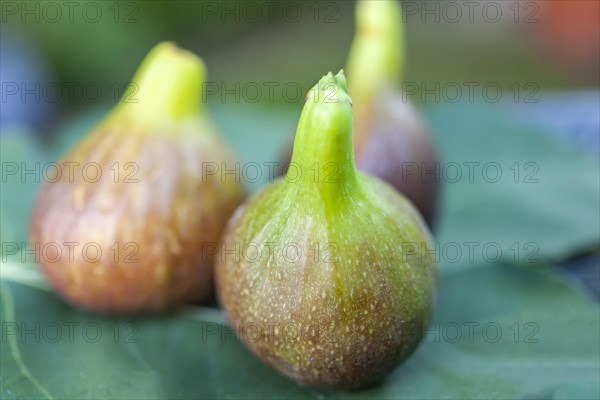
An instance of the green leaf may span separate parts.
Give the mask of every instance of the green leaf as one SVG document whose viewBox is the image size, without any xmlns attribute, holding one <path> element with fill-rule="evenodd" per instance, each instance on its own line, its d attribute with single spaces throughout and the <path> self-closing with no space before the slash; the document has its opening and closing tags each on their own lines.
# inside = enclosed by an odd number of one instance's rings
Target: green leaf
<svg viewBox="0 0 600 400">
<path fill-rule="evenodd" d="M 0 232 L 2 239 L 2 254 L 14 243 L 20 247 L 28 241 L 29 224 L 36 194 L 47 175 L 52 179 L 54 171 L 48 168 L 48 159 L 43 149 L 34 134 L 26 130 L 13 130 L 3 133 L 0 149 L 0 158 L 2 166 L 2 189 L 0 193 L 0 216 L 2 221 Z"/>
<path fill-rule="evenodd" d="M 600 161 L 583 153 L 568 141 L 545 133 L 544 128 L 512 122 L 514 110 L 501 104 L 445 105 L 428 108 L 426 116 L 434 133 L 441 156 L 439 175 L 443 184 L 441 217 L 436 230 L 436 234 L 442 255 L 441 262 L 451 267 L 498 261 L 525 264 L 563 260 L 580 252 L 595 249 L 600 239 L 600 207 Z M 455 262 L 456 252 L 455 243 L 461 248 L 462 254 Z M 469 253 L 467 242 L 473 243 L 473 258 Z M 500 256 L 496 261 L 496 249 L 500 249 Z"/>
<path fill-rule="evenodd" d="M 206 308 L 191 308 L 175 314 L 150 318 L 118 319 L 78 311 L 55 297 L 51 292 L 14 282 L 19 277 L 4 275 L 1 288 L 2 308 L 2 325 L 1 392 L 3 398 L 144 398 L 369 398 L 373 399 L 460 398 L 598 398 L 600 389 L 597 377 L 600 373 L 598 305 L 570 285 L 541 268 L 526 269 L 507 266 L 486 266 L 442 275 L 436 317 L 426 332 L 425 341 L 413 356 L 380 386 L 358 393 L 321 392 L 301 387 L 265 366 L 240 344 L 231 330 L 224 325 L 224 317 L 220 311 Z"/>
<path fill-rule="evenodd" d="M 598 228 L 599 173 L 598 160 L 589 159 L 558 138 L 544 135 L 542 128 L 512 124 L 510 110 L 497 105 L 458 104 L 427 108 L 425 114 L 435 134 L 443 162 L 497 162 L 501 167 L 504 177 L 495 184 L 484 180 L 480 167 L 478 179 L 445 183 L 441 216 L 436 234 L 440 245 L 470 241 L 481 244 L 472 261 L 465 253 L 454 263 L 442 254 L 442 272 L 436 316 L 420 349 L 379 387 L 356 393 L 320 392 L 300 386 L 271 370 L 245 349 L 226 326 L 220 310 L 193 307 L 175 314 L 133 319 L 106 317 L 80 311 L 57 299 L 30 258 L 2 256 L 1 275 L 0 397 L 5 398 L 356 398 L 599 398 L 600 361 L 598 305 L 562 279 L 558 279 L 550 267 L 513 268 L 505 263 L 525 264 L 524 259 L 532 250 L 521 247 L 530 241 L 538 245 L 535 259 L 563 259 L 596 245 L 600 239 Z M 210 106 L 214 119 L 240 155 L 241 165 L 277 161 L 293 135 L 299 110 L 249 105 L 215 104 Z M 26 238 L 30 211 L 39 183 L 2 182 L 2 242 Z M 45 151 L 29 136 L 2 136 L 2 161 L 28 162 L 45 159 Z M 73 122 L 49 151 L 54 160 L 98 122 L 101 110 Z M 482 262 L 481 246 L 487 243 L 499 243 L 504 254 L 499 263 Z M 537 163 L 536 183 L 523 183 L 526 162 Z M 258 181 L 248 185 L 252 192 L 265 185 L 270 178 L 265 172 Z M 510 165 L 520 162 L 520 181 L 515 184 Z M 521 246 L 518 259 L 509 247 L 516 242 Z M 497 327 L 503 332 L 496 342 Z M 455 340 L 458 328 L 462 336 Z"/>
</svg>

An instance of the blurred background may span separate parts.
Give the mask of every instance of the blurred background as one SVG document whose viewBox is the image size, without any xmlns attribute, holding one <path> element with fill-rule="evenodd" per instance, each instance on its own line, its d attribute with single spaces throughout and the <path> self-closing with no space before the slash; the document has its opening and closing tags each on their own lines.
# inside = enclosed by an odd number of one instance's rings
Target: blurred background
<svg viewBox="0 0 600 400">
<path fill-rule="evenodd" d="M 462 179 L 443 174 L 439 218 L 433 229 L 440 261 L 441 279 L 436 323 L 495 322 L 505 330 L 501 341 L 492 343 L 485 338 L 450 340 L 430 340 L 381 389 L 381 398 L 469 398 L 598 398 L 600 267 L 600 1 L 583 0 L 479 1 L 402 1 L 406 43 L 405 71 L 399 91 L 420 110 L 436 143 L 442 166 L 459 166 Z M 48 292 L 42 276 L 30 260 L 6 257 L 4 243 L 27 243 L 31 208 L 43 178 L 7 170 L 56 161 L 85 136 L 120 99 L 142 58 L 157 43 L 168 39 L 201 56 L 209 69 L 204 100 L 214 120 L 244 162 L 279 161 L 292 138 L 306 92 L 324 74 L 344 67 L 355 27 L 354 1 L 1 1 L 0 6 L 0 106 L 2 278 L 2 318 L 34 324 L 42 321 L 100 321 L 107 333 L 116 320 L 76 310 Z M 254 359 L 237 343 L 212 336 L 205 346 L 197 344 L 201 328 L 225 323 L 218 312 L 199 309 L 188 314 L 134 320 L 140 330 L 140 344 L 115 343 L 107 336 L 99 343 L 19 341 L 21 356 L 12 358 L 2 350 L 2 396 L 9 398 L 40 397 L 20 372 L 24 364 L 59 398 L 156 397 L 223 397 L 324 398 L 285 380 Z M 511 339 L 516 324 L 535 324 L 538 342 Z M 493 180 L 480 166 L 494 164 L 501 176 Z M 247 184 L 251 192 L 265 186 L 266 177 Z M 467 165 L 478 165 L 471 179 Z M 471 254 L 466 243 L 479 243 Z M 102 392 L 109 380 L 119 383 Z"/>
<path fill-rule="evenodd" d="M 325 72 L 343 67 L 354 30 L 354 1 L 243 2 L 229 1 L 127 1 L 111 3 L 95 1 L 61 2 L 20 2 L 2 1 L 2 129 L 18 123 L 28 126 L 45 135 L 55 134 L 66 121 L 92 108 L 110 107 L 123 92 L 136 67 L 149 49 L 159 41 L 172 40 L 202 56 L 209 67 L 209 80 L 230 89 L 253 82 L 262 86 L 265 82 L 296 83 L 305 91 Z M 472 3 L 459 1 L 404 1 L 403 6 L 407 42 L 405 79 L 430 89 L 456 82 L 467 92 L 466 82 L 491 83 L 502 86 L 505 102 L 515 93 L 537 99 L 537 92 L 598 89 L 599 80 L 599 5 L 597 1 L 576 0 L 572 1 L 480 1 Z M 267 96 L 268 89 L 255 101 L 254 92 L 240 98 L 239 102 L 264 102 L 301 109 L 304 93 L 296 94 L 296 85 L 288 87 L 288 95 L 276 89 L 273 96 Z M 418 104 L 438 102 L 433 95 L 423 97 L 420 89 L 413 99 Z M 208 103 L 221 101 L 221 92 L 207 97 Z M 226 100 L 233 104 L 235 96 L 229 95 Z"/>
<path fill-rule="evenodd" d="M 224 135 L 229 138 L 243 162 L 279 160 L 290 142 L 307 91 L 325 72 L 343 69 L 355 28 L 354 1 L 223 1 L 23 2 L 3 1 L 1 11 L 1 71 L 2 92 L 0 120 L 4 158 L 45 157 L 55 161 L 82 138 L 122 96 L 135 70 L 146 53 L 159 41 L 170 40 L 202 56 L 209 68 L 204 101 Z M 474 2 L 452 1 L 403 1 L 402 6 L 406 43 L 404 76 L 400 88 L 404 97 L 422 111 L 440 150 L 442 163 L 479 160 L 502 161 L 506 179 L 514 162 L 535 162 L 546 181 L 526 188 L 513 184 L 463 187 L 445 180 L 442 215 L 450 216 L 482 192 L 515 193 L 533 204 L 522 209 L 540 227 L 558 211 L 536 207 L 535 202 L 548 198 L 544 183 L 556 193 L 568 190 L 557 184 L 563 181 L 580 188 L 573 178 L 574 170 L 595 196 L 598 192 L 595 168 L 599 153 L 600 107 L 600 2 L 583 0 L 563 1 L 481 1 Z M 597 242 L 582 234 L 577 224 L 574 233 L 560 236 L 589 238 L 587 243 L 572 238 L 567 251 L 553 251 L 554 259 L 568 259 L 581 253 L 597 254 Z M 5 227 L 15 206 L 26 215 L 36 189 L 23 184 L 29 191 L 27 196 L 4 197 Z M 557 155 L 540 143 L 538 136 L 559 137 L 565 142 L 554 143 Z M 600 231 L 600 221 L 582 214 L 588 232 Z M 267 180 L 247 184 L 253 191 L 263 186 Z M 436 228 L 444 239 L 445 218 Z M 593 160 L 584 166 L 571 162 L 583 158 Z M 27 231 L 19 220 L 12 231 Z M 595 198 L 583 193 L 578 197 L 593 203 Z M 517 231 L 520 227 L 506 224 L 507 231 Z"/>
</svg>

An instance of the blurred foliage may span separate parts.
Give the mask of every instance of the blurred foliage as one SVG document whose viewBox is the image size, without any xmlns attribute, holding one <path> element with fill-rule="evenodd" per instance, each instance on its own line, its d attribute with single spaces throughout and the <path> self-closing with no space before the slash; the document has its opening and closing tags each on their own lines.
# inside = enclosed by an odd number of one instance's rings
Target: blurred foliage
<svg viewBox="0 0 600 400">
<path fill-rule="evenodd" d="M 0 159 L 2 163 L 2 190 L 0 194 L 0 218 L 2 222 L 0 229 L 2 243 L 15 242 L 23 246 L 28 240 L 29 224 L 32 210 L 37 193 L 43 181 L 41 171 L 49 160 L 48 155 L 32 132 L 19 129 L 4 133 L 0 143 Z"/>
<path fill-rule="evenodd" d="M 42 287 L 44 281 L 29 278 L 22 271 L 29 266 L 17 264 L 21 270 L 0 283 L 1 320 L 6 332 L 0 362 L 2 370 L 2 394 L 5 399 L 40 398 L 76 398 L 171 399 L 175 398 L 352 399 L 531 398 L 597 398 L 600 393 L 598 378 L 600 372 L 598 306 L 576 289 L 543 270 L 501 265 L 442 272 L 436 315 L 421 346 L 411 358 L 382 384 L 361 392 L 323 392 L 300 386 L 268 368 L 240 344 L 220 311 L 199 308 L 152 318 L 115 318 L 82 312 L 64 303 Z M 24 336 L 23 328 L 35 332 L 36 323 L 40 328 L 38 341 L 32 333 Z M 3 264 L 5 270 L 13 265 Z"/>
<path fill-rule="evenodd" d="M 9 13 L 4 15 L 3 32 L 15 32 L 30 38 L 48 59 L 58 82 L 98 83 L 106 92 L 115 85 L 122 87 L 128 82 L 136 66 L 151 47 L 161 40 L 172 40 L 202 56 L 209 66 L 209 79 L 234 88 L 235 83 L 296 82 L 306 91 L 324 72 L 343 68 L 354 28 L 354 1 L 315 2 L 309 1 L 256 2 L 220 1 L 151 1 L 97 2 L 87 0 L 79 2 L 71 19 L 67 8 L 62 7 L 62 18 L 54 19 L 51 9 L 43 13 L 45 2 L 32 2 L 31 9 L 37 4 L 42 15 L 37 22 L 34 16 Z M 583 75 L 561 68 L 565 63 L 550 56 L 539 40 L 555 27 L 544 24 L 546 7 L 537 7 L 534 11 L 535 23 L 527 23 L 525 10 L 521 10 L 516 24 L 510 4 L 501 6 L 502 19 L 491 22 L 484 18 L 479 4 L 472 20 L 468 17 L 468 9 L 461 9 L 462 16 L 456 23 L 452 19 L 452 13 L 443 2 L 433 2 L 433 8 L 438 7 L 437 15 L 425 13 L 432 6 L 422 1 L 406 2 L 407 73 L 405 80 L 433 87 L 436 83 L 493 82 L 507 88 L 516 83 L 534 82 L 540 89 L 589 86 L 590 82 Z M 90 104 L 76 102 L 65 107 L 65 111 Z M 277 91 L 275 101 L 284 103 L 289 100 Z M 93 20 L 97 7 L 102 16 Z M 104 96 L 103 102 L 111 102 L 112 96 Z M 587 58 L 596 59 L 593 50 Z M 260 100 L 268 101 L 265 94 Z M 568 20 L 564 24 L 577 22 Z"/>
</svg>

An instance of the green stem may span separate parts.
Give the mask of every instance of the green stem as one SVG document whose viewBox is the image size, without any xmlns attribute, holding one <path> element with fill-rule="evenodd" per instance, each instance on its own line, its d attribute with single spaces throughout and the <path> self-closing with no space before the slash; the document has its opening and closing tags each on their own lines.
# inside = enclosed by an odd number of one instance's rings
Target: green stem
<svg viewBox="0 0 600 400">
<path fill-rule="evenodd" d="M 357 183 L 357 175 L 354 157 L 352 137 L 352 126 L 353 122 L 352 105 L 343 71 L 340 71 L 335 77 L 330 73 L 322 78 L 310 91 L 301 115 L 296 135 L 291 163 L 287 178 L 288 182 L 296 181 L 297 176 L 301 188 L 311 190 L 317 190 L 326 203 L 333 205 L 346 198 Z"/>
<path fill-rule="evenodd" d="M 356 33 L 353 40 L 347 64 L 348 80 L 357 106 L 361 107 L 375 96 L 384 88 L 389 85 L 396 86 L 402 78 L 404 53 L 404 38 L 400 2 L 387 0 L 360 0 L 357 5 L 356 12 Z"/>
<path fill-rule="evenodd" d="M 115 110 L 117 114 L 124 113 L 129 117 L 139 121 L 177 121 L 200 115 L 202 88 L 206 73 L 205 65 L 201 59 L 190 52 L 181 49 L 169 42 L 163 42 L 154 47 L 145 58 L 135 74 L 131 82 Z"/>
</svg>

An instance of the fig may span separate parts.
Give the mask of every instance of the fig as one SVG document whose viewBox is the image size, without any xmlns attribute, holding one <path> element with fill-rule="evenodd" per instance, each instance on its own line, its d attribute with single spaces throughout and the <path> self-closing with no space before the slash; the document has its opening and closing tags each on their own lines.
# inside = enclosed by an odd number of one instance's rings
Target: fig
<svg viewBox="0 0 600 400">
<path fill-rule="evenodd" d="M 274 181 L 239 207 L 227 225 L 216 264 L 216 284 L 218 298 L 240 340 L 270 366 L 301 383 L 309 386 L 348 390 L 364 388 L 378 382 L 410 355 L 419 343 L 432 313 L 438 274 L 431 234 L 419 213 L 407 199 L 382 180 L 357 170 L 354 159 L 352 134 L 353 114 L 345 78 L 341 70 L 335 77 L 330 73 L 321 79 L 308 95 L 298 125 L 291 164 L 286 176 Z"/>
<path fill-rule="evenodd" d="M 235 156 L 201 106 L 201 90 L 206 74 L 202 59 L 165 41 L 158 45 L 146 56 L 122 99 L 101 123 L 55 167 L 38 195 L 31 224 L 30 239 L 38 260 L 51 286 L 68 301 L 83 308 L 100 312 L 129 314 L 159 312 L 189 301 L 208 299 L 213 293 L 213 258 L 210 254 L 210 245 L 216 243 L 234 209 L 243 201 L 244 189 L 235 176 L 206 173 L 206 165 L 223 168 L 235 162 Z"/>
<path fill-rule="evenodd" d="M 401 9 L 399 2 L 362 0 L 357 3 L 356 16 L 356 31 L 347 62 L 348 83 L 351 88 L 354 107 L 354 141 L 356 162 L 359 169 L 383 179 L 407 197 L 417 208 L 431 227 L 434 223 L 437 203 L 439 175 L 437 159 L 434 143 L 422 118 L 406 97 L 398 90 L 403 70 L 404 48 Z M 282 163 L 284 173 L 292 157 L 289 149 Z"/>
</svg>

